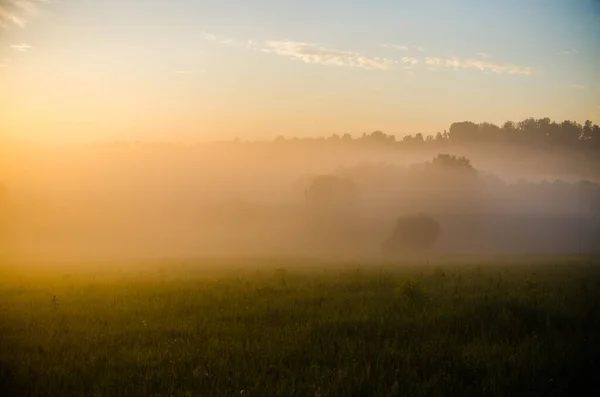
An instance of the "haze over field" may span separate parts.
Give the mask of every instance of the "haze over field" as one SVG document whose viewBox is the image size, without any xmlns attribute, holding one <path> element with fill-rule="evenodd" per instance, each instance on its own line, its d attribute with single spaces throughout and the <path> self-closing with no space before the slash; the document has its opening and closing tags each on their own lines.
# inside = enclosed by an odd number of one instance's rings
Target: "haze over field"
<svg viewBox="0 0 600 397">
<path fill-rule="evenodd" d="M 600 0 L 0 0 L 0 395 L 4 397 L 107 396 L 111 397 L 268 396 L 577 396 L 598 388 L 600 339 Z"/>
<path fill-rule="evenodd" d="M 378 256 L 399 217 L 425 212 L 440 222 L 440 234 L 431 253 L 585 253 L 597 250 L 600 167 L 600 92 L 599 4 L 595 1 L 507 1 L 496 4 L 477 1 L 353 1 L 306 1 L 293 4 L 277 1 L 154 1 L 150 2 L 2 0 L 0 6 L 0 170 L 3 253 L 18 257 L 94 257 L 240 255 Z M 458 156 L 455 162 L 434 161 L 440 153 Z"/>
</svg>

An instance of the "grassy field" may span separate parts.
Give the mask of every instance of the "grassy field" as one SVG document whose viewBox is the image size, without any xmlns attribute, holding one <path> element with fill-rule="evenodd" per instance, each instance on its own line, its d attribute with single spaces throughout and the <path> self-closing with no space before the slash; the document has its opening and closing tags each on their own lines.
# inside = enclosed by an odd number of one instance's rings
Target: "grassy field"
<svg viewBox="0 0 600 397">
<path fill-rule="evenodd" d="M 140 263 L 73 268 L 49 266 L 20 267 L 18 272 L 5 267 L 0 276 L 0 395 L 7 396 L 496 396 L 588 395 L 591 390 L 599 390 L 600 326 L 600 263 L 592 260 L 494 260 L 446 261 L 435 264 L 367 264 L 295 263 L 291 261 L 228 261 Z"/>
</svg>

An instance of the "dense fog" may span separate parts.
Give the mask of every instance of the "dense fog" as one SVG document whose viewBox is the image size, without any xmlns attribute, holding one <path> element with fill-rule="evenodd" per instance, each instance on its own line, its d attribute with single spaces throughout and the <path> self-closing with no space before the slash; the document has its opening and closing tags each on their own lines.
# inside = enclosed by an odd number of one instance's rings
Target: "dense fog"
<svg viewBox="0 0 600 397">
<path fill-rule="evenodd" d="M 191 257 L 229 255 L 380 257 L 382 244 L 400 216 L 425 212 L 440 222 L 440 234 L 430 253 L 492 254 L 507 253 L 553 254 L 597 252 L 600 233 L 600 194 L 598 161 L 578 154 L 506 147 L 446 147 L 400 148 L 363 144 L 344 145 L 324 142 L 273 142 L 255 143 L 218 143 L 193 145 L 149 144 L 123 144 L 52 148 L 3 148 L 0 170 L 2 189 L 2 255 L 21 258 Z M 459 156 L 442 156 L 431 162 L 441 153 Z"/>
</svg>

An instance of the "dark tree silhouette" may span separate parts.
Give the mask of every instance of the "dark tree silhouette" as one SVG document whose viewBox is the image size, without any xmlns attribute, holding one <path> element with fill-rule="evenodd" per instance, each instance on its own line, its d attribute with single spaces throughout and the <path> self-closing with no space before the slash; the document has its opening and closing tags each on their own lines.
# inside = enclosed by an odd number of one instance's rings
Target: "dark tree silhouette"
<svg viewBox="0 0 600 397">
<path fill-rule="evenodd" d="M 334 135 L 327 139 L 321 138 L 307 138 L 303 140 L 316 142 L 320 141 L 329 142 L 337 142 L 341 141 L 392 146 L 413 146 L 425 144 L 438 147 L 447 145 L 462 146 L 467 146 L 475 144 L 505 144 L 535 148 L 546 148 L 555 147 L 564 150 L 577 150 L 600 149 L 600 126 L 593 124 L 591 120 L 586 120 L 583 125 L 573 121 L 567 120 L 558 123 L 547 117 L 536 119 L 531 117 L 519 122 L 507 121 L 500 126 L 488 122 L 476 123 L 469 121 L 454 122 L 450 126 L 449 130 L 426 136 L 421 133 L 406 135 L 397 140 L 395 135 L 385 133 L 378 130 L 371 133 L 364 133 L 355 139 L 349 134 L 345 134 L 341 137 Z M 281 138 L 276 141 L 281 142 Z"/>
<path fill-rule="evenodd" d="M 435 167 L 439 167 L 443 169 L 450 170 L 475 171 L 470 162 L 466 157 L 462 156 L 459 157 L 447 154 L 439 154 L 435 156 L 431 163 Z"/>
</svg>

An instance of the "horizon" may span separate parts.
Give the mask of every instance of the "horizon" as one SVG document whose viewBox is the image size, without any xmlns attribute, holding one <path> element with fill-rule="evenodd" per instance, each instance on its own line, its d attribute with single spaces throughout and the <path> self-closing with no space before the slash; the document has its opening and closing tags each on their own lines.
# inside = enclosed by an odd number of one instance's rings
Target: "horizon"
<svg viewBox="0 0 600 397">
<path fill-rule="evenodd" d="M 507 120 L 547 117 L 556 120 L 600 121 L 600 84 L 597 68 L 600 52 L 593 38 L 600 36 L 596 18 L 600 13 L 600 4 L 593 0 L 572 1 L 554 0 L 492 4 L 463 0 L 451 2 L 432 1 L 416 4 L 404 1 L 391 4 L 384 1 L 322 2 L 310 1 L 293 5 L 264 0 L 249 5 L 240 0 L 225 3 L 206 0 L 168 2 L 163 0 L 141 4 L 110 1 L 1 0 L 0 5 L 0 86 L 5 95 L 0 98 L 0 127 L 8 141 L 58 145 L 122 141 L 175 142 L 188 143 L 239 140 L 268 140 L 280 135 L 304 138 L 381 131 L 397 136 L 417 134 L 433 135 L 459 120 L 500 124 Z"/>
<path fill-rule="evenodd" d="M 281 133 L 272 136 L 243 139 L 238 136 L 226 137 L 219 139 L 198 140 L 134 139 L 114 139 L 90 141 L 55 142 L 12 140 L 6 137 L 1 142 L 5 148 L 18 147 L 42 148 L 117 145 L 125 144 L 132 145 L 159 145 L 192 146 L 207 144 L 218 144 L 227 143 L 250 144 L 286 142 L 291 143 L 297 142 L 316 141 L 331 142 L 335 137 L 340 141 L 348 135 L 351 141 L 359 141 L 380 132 L 385 136 L 394 138 L 390 143 L 401 144 L 406 143 L 403 139 L 421 136 L 424 144 L 428 143 L 427 138 L 435 138 L 439 134 L 444 135 L 443 141 L 450 143 L 454 140 L 449 133 L 453 124 L 470 123 L 480 126 L 487 124 L 503 129 L 505 123 L 513 123 L 518 127 L 519 123 L 533 119 L 537 121 L 547 119 L 553 124 L 560 125 L 565 122 L 573 124 L 582 129 L 586 122 L 592 122 L 588 119 L 583 122 L 572 120 L 550 120 L 546 117 L 538 119 L 529 117 L 521 121 L 507 120 L 502 123 L 496 124 L 485 121 L 478 123 L 468 120 L 456 121 L 443 130 L 427 134 L 419 132 L 414 134 L 386 132 L 378 129 L 367 132 L 357 132 L 333 133 L 329 135 L 313 135 L 287 136 Z M 503 144 L 522 146 L 523 142 L 509 141 L 489 141 L 485 143 L 494 145 Z M 598 125 L 593 123 L 592 127 L 597 129 Z M 458 146 L 470 143 L 463 142 Z M 568 146 L 562 149 L 569 150 Z"/>
</svg>

